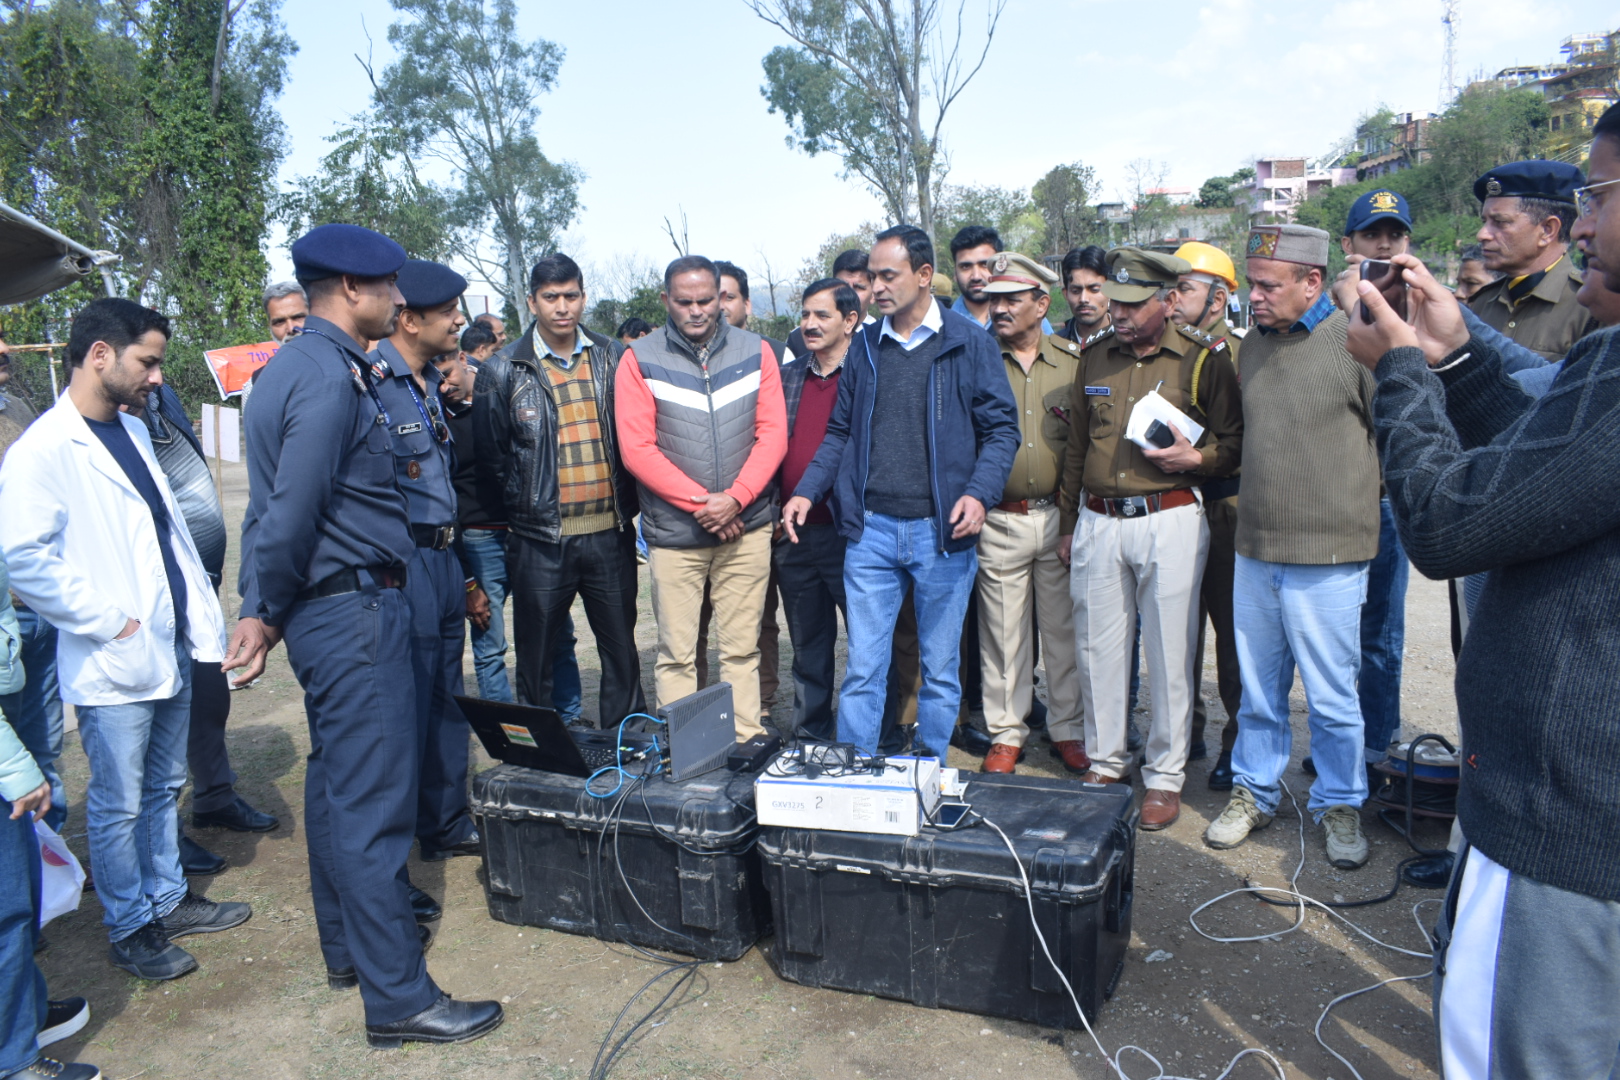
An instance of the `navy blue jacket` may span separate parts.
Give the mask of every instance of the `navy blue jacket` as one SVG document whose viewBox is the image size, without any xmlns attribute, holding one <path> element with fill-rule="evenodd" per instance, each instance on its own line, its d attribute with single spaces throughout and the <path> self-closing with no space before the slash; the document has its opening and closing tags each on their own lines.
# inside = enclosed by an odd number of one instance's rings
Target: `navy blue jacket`
<svg viewBox="0 0 1620 1080">
<path fill-rule="evenodd" d="M 936 522 L 943 552 L 958 552 L 976 547 L 977 534 L 952 540 L 948 516 L 958 499 L 969 494 L 989 508 L 1000 503 L 1021 439 L 1020 426 L 1002 356 L 994 338 L 978 324 L 942 306 L 941 349 L 928 378 L 928 456 Z M 830 495 L 830 504 L 839 533 L 854 543 L 864 530 L 864 499 L 870 459 L 871 423 L 876 394 L 878 345 L 883 322 L 872 323 L 854 337 L 824 441 L 793 494 L 815 503 Z"/>
</svg>

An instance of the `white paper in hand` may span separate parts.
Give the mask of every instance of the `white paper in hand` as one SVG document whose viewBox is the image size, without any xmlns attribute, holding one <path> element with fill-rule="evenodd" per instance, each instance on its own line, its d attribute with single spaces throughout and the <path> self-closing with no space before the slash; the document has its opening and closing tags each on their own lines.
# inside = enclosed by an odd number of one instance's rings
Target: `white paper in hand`
<svg viewBox="0 0 1620 1080">
<path fill-rule="evenodd" d="M 1144 450 L 1159 449 L 1146 439 L 1146 432 L 1156 420 L 1179 430 L 1190 443 L 1196 444 L 1204 432 L 1204 428 L 1166 400 L 1155 389 L 1142 397 L 1134 406 L 1127 422 L 1125 436 Z"/>
</svg>

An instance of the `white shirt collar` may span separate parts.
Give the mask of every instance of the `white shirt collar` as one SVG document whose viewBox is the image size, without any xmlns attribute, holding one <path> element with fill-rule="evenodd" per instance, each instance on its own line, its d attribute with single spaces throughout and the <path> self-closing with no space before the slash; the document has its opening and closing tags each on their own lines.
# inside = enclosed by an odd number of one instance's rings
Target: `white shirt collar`
<svg viewBox="0 0 1620 1080">
<path fill-rule="evenodd" d="M 913 350 L 921 344 L 930 336 L 941 331 L 943 327 L 943 317 L 940 304 L 931 296 L 928 309 L 921 323 L 914 329 L 909 338 L 903 338 L 892 328 L 890 318 L 885 315 L 879 335 L 895 338 L 907 352 Z"/>
</svg>

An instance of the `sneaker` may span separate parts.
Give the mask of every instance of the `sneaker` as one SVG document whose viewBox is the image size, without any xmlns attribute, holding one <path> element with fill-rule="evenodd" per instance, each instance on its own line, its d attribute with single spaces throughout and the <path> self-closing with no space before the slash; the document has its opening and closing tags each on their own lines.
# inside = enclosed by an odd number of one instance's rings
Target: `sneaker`
<svg viewBox="0 0 1620 1080">
<path fill-rule="evenodd" d="M 95 1066 L 82 1063 L 64 1063 L 41 1055 L 28 1067 L 19 1072 L 11 1074 L 6 1080 L 101 1080 L 102 1072 Z"/>
<path fill-rule="evenodd" d="M 1342 869 L 1356 869 L 1364 865 L 1369 857 L 1368 844 L 1362 832 L 1359 811 L 1354 807 L 1342 804 L 1329 807 L 1321 819 L 1325 830 L 1325 843 L 1328 860 L 1333 866 Z"/>
<path fill-rule="evenodd" d="M 220 932 L 245 923 L 253 915 L 250 904 L 235 902 L 217 903 L 188 891 L 178 905 L 159 921 L 170 940 L 191 934 Z"/>
<path fill-rule="evenodd" d="M 1274 816 L 1260 810 L 1251 791 L 1242 785 L 1234 787 L 1229 803 L 1219 816 L 1206 828 L 1203 839 L 1207 845 L 1216 849 L 1228 849 L 1236 847 L 1244 842 L 1252 831 L 1264 828 L 1272 822 Z"/>
<path fill-rule="evenodd" d="M 49 1001 L 46 1023 L 37 1036 L 37 1045 L 41 1048 L 70 1037 L 80 1031 L 87 1025 L 90 1014 L 89 1004 L 82 996 L 59 1001 Z"/>
<path fill-rule="evenodd" d="M 177 978 L 197 969 L 198 964 L 193 956 L 169 940 L 161 921 L 155 919 L 124 939 L 112 943 L 109 950 L 110 963 L 143 979 L 159 981 Z"/>
</svg>

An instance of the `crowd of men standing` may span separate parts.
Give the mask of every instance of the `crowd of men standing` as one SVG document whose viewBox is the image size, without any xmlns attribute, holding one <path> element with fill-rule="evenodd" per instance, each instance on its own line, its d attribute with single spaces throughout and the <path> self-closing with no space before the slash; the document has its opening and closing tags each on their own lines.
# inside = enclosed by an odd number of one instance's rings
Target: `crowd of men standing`
<svg viewBox="0 0 1620 1080">
<path fill-rule="evenodd" d="M 585 328 L 586 275 L 567 254 L 547 254 L 529 273 L 528 328 L 509 341 L 501 319 L 466 320 L 463 276 L 356 225 L 321 225 L 292 245 L 297 281 L 266 290 L 266 316 L 281 348 L 244 394 L 250 500 L 243 524 L 239 619 L 228 639 L 219 601 L 226 522 L 184 409 L 161 378 L 169 321 L 129 300 L 95 300 L 72 321 L 68 391 L 44 416 L 21 423 L 0 469 L 0 574 L 10 571 L 0 622 L 13 661 L 0 680 L 0 789 L 19 820 L 64 821 L 61 701 L 74 704 L 91 771 L 85 815 L 113 964 L 145 979 L 177 978 L 198 965 L 173 939 L 240 926 L 251 909 L 207 900 L 185 884 L 224 865 L 181 832 L 177 799 L 191 768 L 195 825 L 268 832 L 279 824 L 238 797 L 223 744 L 230 670 L 247 686 L 280 643 L 304 692 L 310 735 L 304 817 L 316 916 L 330 987 L 360 989 L 371 1046 L 475 1039 L 501 1024 L 500 1003 L 456 1001 L 429 976 L 423 951 L 439 907 L 405 873 L 413 843 L 427 860 L 479 853 L 467 799 L 468 731 L 458 709 L 466 621 L 480 696 L 552 708 L 573 723 L 606 727 L 648 709 L 635 633 L 640 566 L 646 564 L 657 631 L 654 702 L 674 702 L 708 682 L 707 637 L 716 632 L 718 677 L 732 685 L 738 740 L 764 731 L 944 758 L 951 744 L 982 754 L 986 773 L 1013 773 L 1038 731 L 1082 784 L 1142 783 L 1141 828 L 1160 830 L 1177 821 L 1189 762 L 1209 755 L 1201 680 L 1207 623 L 1226 720 L 1208 786 L 1233 793 L 1203 840 L 1230 849 L 1273 820 L 1292 746 L 1289 699 L 1297 669 L 1308 703 L 1310 799 L 1330 864 L 1352 870 L 1369 858 L 1360 818 L 1373 764 L 1398 736 L 1410 505 L 1392 506 L 1378 386 L 1406 341 L 1380 321 L 1389 349 L 1357 348 L 1360 262 L 1394 259 L 1424 310 L 1453 299 L 1406 254 L 1413 222 L 1400 194 L 1380 189 L 1357 199 L 1337 240 L 1351 268 L 1329 279 L 1329 233 L 1293 224 L 1254 226 L 1245 245 L 1250 331 L 1233 328 L 1239 282 L 1232 258 L 1214 246 L 1075 248 L 1049 268 L 974 225 L 949 245 L 956 302 L 935 296 L 939 258 L 925 231 L 897 224 L 802 290 L 799 326 L 785 343 L 751 332 L 747 272 L 698 255 L 675 259 L 663 273 L 664 326 L 624 325 L 613 338 Z M 1479 178 L 1484 224 L 1446 365 L 1467 345 L 1488 351 L 1528 401 L 1548 390 L 1577 340 L 1620 316 L 1600 268 L 1576 271 L 1568 251 L 1584 178 L 1570 165 L 1521 161 Z M 0 1009 L 0 1077 L 66 1075 L 38 1050 L 84 1020 L 83 999 L 50 1002 L 31 959 L 38 927 L 9 919 Z M 590 625 L 601 675 L 594 714 L 582 700 L 572 609 L 578 600 Z M 791 716 L 776 716 L 778 607 L 793 646 Z M 1482 573 L 1458 591 L 1458 642 L 1479 597 L 1492 587 Z M 38 867 L 19 826 L 0 830 L 0 851 Z M 1143 665 L 1151 700 L 1145 736 L 1132 723 Z M 1451 858 L 1412 870 L 1418 884 L 1445 885 Z M 1174 421 L 1143 430 L 1132 414 L 1148 400 Z M 505 603 L 510 598 L 517 685 L 507 681 Z M 27 882 L 0 888 L 0 901 L 20 910 L 31 901 Z M 1072 314 L 1060 328 L 1047 321 L 1055 288 Z M 840 617 L 847 637 L 844 680 L 836 682 Z"/>
</svg>

